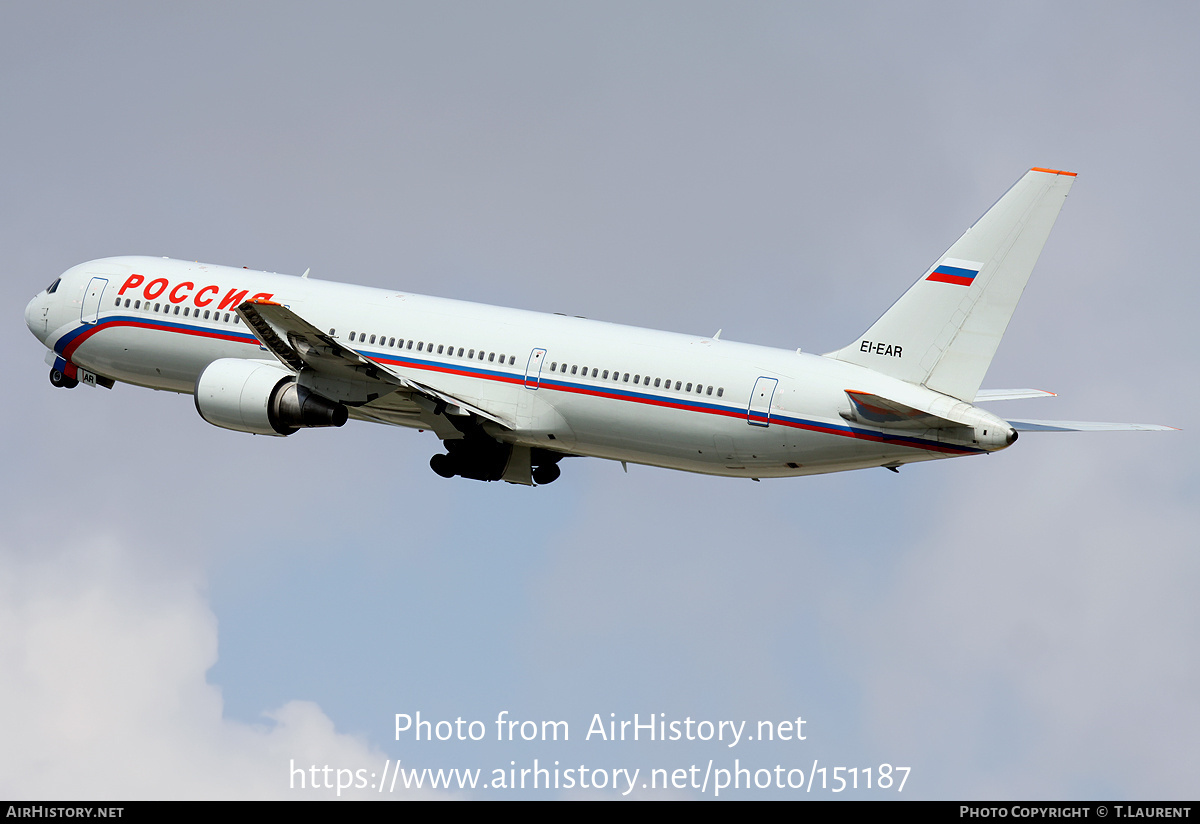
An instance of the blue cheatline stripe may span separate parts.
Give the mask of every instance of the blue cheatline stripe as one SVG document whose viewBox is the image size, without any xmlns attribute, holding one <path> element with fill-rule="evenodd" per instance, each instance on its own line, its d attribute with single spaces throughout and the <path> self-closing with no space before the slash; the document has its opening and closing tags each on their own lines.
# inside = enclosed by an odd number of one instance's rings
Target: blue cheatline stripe
<svg viewBox="0 0 1200 824">
<path fill-rule="evenodd" d="M 55 343 L 54 350 L 67 358 L 83 342 L 102 329 L 122 326 L 171 332 L 215 339 L 259 345 L 259 341 L 252 334 L 214 329 L 181 323 L 134 316 L 109 316 L 94 324 L 84 324 L 59 338 Z"/>
<path fill-rule="evenodd" d="M 940 265 L 925 279 L 928 281 L 967 286 L 971 285 L 979 270 L 974 270 L 946 265 Z"/>
<path fill-rule="evenodd" d="M 745 408 L 639 392 L 613 387 L 588 385 L 551 378 L 543 374 L 540 381 L 540 387 L 559 391 L 637 403 L 705 414 L 712 414 L 742 419 L 749 417 L 756 421 L 821 433 L 946 453 L 961 454 L 982 453 L 982 449 L 954 446 L 908 436 L 899 436 L 843 425 L 772 413 L 770 417 L 759 413 L 748 414 Z M 260 341 L 251 334 L 215 330 L 188 324 L 152 320 L 129 316 L 117 316 L 103 319 L 96 324 L 85 324 L 62 336 L 55 344 L 55 351 L 67 358 L 79 345 L 96 332 L 105 327 L 128 326 L 243 343 L 260 347 Z M 398 357 L 393 353 L 352 349 L 367 358 L 387 364 L 514 384 L 524 384 L 525 373 L 514 373 L 412 357 Z"/>
<path fill-rule="evenodd" d="M 978 270 L 973 270 L 964 268 L 945 265 L 940 265 L 935 269 L 935 273 L 948 275 L 970 279 L 972 279 L 978 274 Z"/>
</svg>

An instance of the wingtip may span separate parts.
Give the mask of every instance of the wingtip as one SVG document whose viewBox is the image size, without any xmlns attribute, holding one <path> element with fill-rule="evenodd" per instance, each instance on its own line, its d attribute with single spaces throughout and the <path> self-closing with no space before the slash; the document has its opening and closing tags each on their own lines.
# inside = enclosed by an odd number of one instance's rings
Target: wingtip
<svg viewBox="0 0 1200 824">
<path fill-rule="evenodd" d="M 1077 173 L 1068 171 L 1047 168 L 1039 167 L 1033 167 L 1030 171 L 1047 173 L 1059 175 L 1072 176 L 1072 177 L 1077 176 Z"/>
</svg>

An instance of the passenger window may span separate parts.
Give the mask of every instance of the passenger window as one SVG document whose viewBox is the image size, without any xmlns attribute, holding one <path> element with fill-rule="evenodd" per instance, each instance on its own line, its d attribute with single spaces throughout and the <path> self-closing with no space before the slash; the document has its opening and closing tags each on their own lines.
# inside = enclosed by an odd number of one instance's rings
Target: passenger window
<svg viewBox="0 0 1200 824">
<path fill-rule="evenodd" d="M 418 342 L 417 349 L 419 351 L 423 351 L 424 343 L 422 342 Z"/>
<path fill-rule="evenodd" d="M 160 304 L 156 303 L 154 309 L 155 313 L 160 311 Z"/>
<path fill-rule="evenodd" d="M 188 307 L 184 307 L 183 310 L 183 316 L 188 317 L 190 312 L 190 308 Z M 127 304 L 128 306 L 128 301 Z"/>
<path fill-rule="evenodd" d="M 115 303 L 115 306 L 119 308 L 121 303 L 121 300 L 118 298 Z"/>
<path fill-rule="evenodd" d="M 439 354 L 443 354 L 444 346 L 440 345 L 439 346 L 437 352 Z"/>
<path fill-rule="evenodd" d="M 717 396 L 719 397 L 723 397 L 723 388 L 718 388 L 717 392 Z"/>
<path fill-rule="evenodd" d="M 509 364 L 514 366 L 515 362 L 515 356 L 510 356 L 509 359 Z"/>
<path fill-rule="evenodd" d="M 210 310 L 205 310 L 204 315 L 204 320 L 208 320 L 210 316 Z"/>
<path fill-rule="evenodd" d="M 224 322 L 228 323 L 230 319 L 230 315 L 227 312 L 224 316 Z"/>
<path fill-rule="evenodd" d="M 411 350 L 413 347 L 413 341 L 409 340 L 407 344 L 407 349 Z"/>
<path fill-rule="evenodd" d="M 140 309 L 141 307 L 141 301 L 140 300 L 136 301 L 135 300 L 134 308 L 136 309 Z"/>
<path fill-rule="evenodd" d="M 490 353 L 489 356 L 489 362 L 494 362 L 495 360 L 495 353 Z"/>
<path fill-rule="evenodd" d="M 711 396 L 713 393 L 713 388 L 712 386 L 708 386 L 705 394 Z"/>
<path fill-rule="evenodd" d="M 660 385 L 660 381 L 661 379 L 656 378 L 654 382 L 654 385 L 657 389 Z"/>
<path fill-rule="evenodd" d="M 388 344 L 389 348 L 394 348 L 395 346 L 396 340 L 394 337 L 390 339 Z"/>
<path fill-rule="evenodd" d="M 376 339 L 376 335 L 371 335 L 369 341 L 369 343 L 374 344 Z"/>
<path fill-rule="evenodd" d="M 356 339 L 356 334 L 353 330 L 349 335 L 349 340 L 353 343 Z"/>
<path fill-rule="evenodd" d="M 175 315 L 179 315 L 180 311 L 180 307 L 178 305 L 174 307 L 174 313 Z"/>
<path fill-rule="evenodd" d="M 687 383 L 685 391 L 690 392 L 692 389 L 692 385 L 691 383 Z"/>
<path fill-rule="evenodd" d="M 598 374 L 598 369 L 593 367 L 591 375 L 592 378 L 596 378 Z"/>
<path fill-rule="evenodd" d="M 625 382 L 629 382 L 630 374 L 628 373 L 624 373 L 623 381 Z"/>
<path fill-rule="evenodd" d="M 571 369 L 571 374 L 576 376 L 578 368 L 577 366 L 572 366 Z"/>
</svg>

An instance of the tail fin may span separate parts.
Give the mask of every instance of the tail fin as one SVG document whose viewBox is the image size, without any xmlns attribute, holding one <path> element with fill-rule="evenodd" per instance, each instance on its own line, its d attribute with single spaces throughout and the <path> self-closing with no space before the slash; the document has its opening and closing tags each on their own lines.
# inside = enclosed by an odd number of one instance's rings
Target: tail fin
<svg viewBox="0 0 1200 824">
<path fill-rule="evenodd" d="M 1020 297 L 1071 186 L 1076 173 L 1033 168 L 1011 187 L 907 292 L 854 343 L 827 356 L 859 365 L 969 402 L 974 399 Z"/>
</svg>

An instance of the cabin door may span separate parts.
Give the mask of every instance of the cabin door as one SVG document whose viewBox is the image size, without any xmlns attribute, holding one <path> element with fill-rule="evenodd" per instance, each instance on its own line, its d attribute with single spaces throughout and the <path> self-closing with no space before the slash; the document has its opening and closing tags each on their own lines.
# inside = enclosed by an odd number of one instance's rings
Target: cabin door
<svg viewBox="0 0 1200 824">
<path fill-rule="evenodd" d="M 81 322 L 88 324 L 94 324 L 98 322 L 98 315 L 103 294 L 108 282 L 106 278 L 93 277 L 90 282 L 85 293 L 81 311 Z"/>
<path fill-rule="evenodd" d="M 545 349 L 538 349 L 534 348 L 531 353 L 527 365 L 524 384 L 525 388 L 534 390 L 538 389 L 540 378 L 540 374 L 546 351 Z"/>
<path fill-rule="evenodd" d="M 747 424 L 765 427 L 770 425 L 770 413 L 773 396 L 778 384 L 778 379 L 766 377 L 759 377 L 756 381 L 748 406 Z"/>
</svg>

